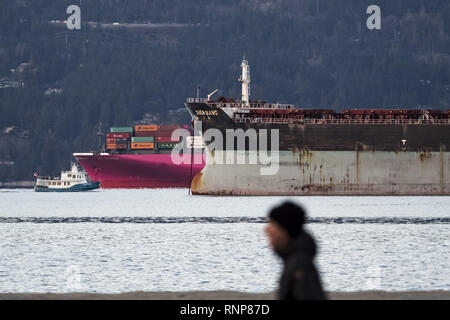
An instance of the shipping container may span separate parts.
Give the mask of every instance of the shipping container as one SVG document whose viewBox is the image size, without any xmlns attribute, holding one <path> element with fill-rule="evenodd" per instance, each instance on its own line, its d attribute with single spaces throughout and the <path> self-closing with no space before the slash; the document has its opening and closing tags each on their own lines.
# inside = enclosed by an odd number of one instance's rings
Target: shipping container
<svg viewBox="0 0 450 320">
<path fill-rule="evenodd" d="M 154 143 L 131 143 L 131 149 L 154 149 Z"/>
<path fill-rule="evenodd" d="M 107 133 L 106 138 L 108 139 L 117 138 L 124 139 L 128 139 L 130 136 L 130 134 L 128 133 Z"/>
<path fill-rule="evenodd" d="M 131 133 L 133 132 L 133 128 L 131 127 L 111 127 L 110 130 L 111 133 Z"/>
<path fill-rule="evenodd" d="M 136 132 L 139 131 L 147 131 L 154 132 L 158 131 L 158 125 L 137 125 L 134 127 Z"/>
<path fill-rule="evenodd" d="M 154 143 L 154 137 L 132 137 L 131 140 L 132 143 Z"/>
<path fill-rule="evenodd" d="M 157 132 L 155 131 L 136 131 L 134 135 L 136 137 L 155 137 L 157 134 Z"/>
<path fill-rule="evenodd" d="M 126 139 L 116 139 L 116 143 L 119 144 L 128 144 L 128 141 L 130 140 Z"/>
<path fill-rule="evenodd" d="M 171 137 L 173 132 L 172 131 L 169 131 L 165 132 L 158 132 L 157 137 L 164 137 L 168 138 L 166 137 L 170 138 Z"/>
<path fill-rule="evenodd" d="M 107 144 L 106 147 L 106 149 L 110 150 L 113 149 L 117 149 L 117 144 Z"/>
<path fill-rule="evenodd" d="M 189 126 L 187 125 L 182 125 L 184 126 L 178 125 L 160 125 L 159 128 L 157 135 L 157 136 L 166 137 L 170 137 L 175 130 L 180 129 L 185 129 L 189 131 Z"/>
<path fill-rule="evenodd" d="M 179 128 L 181 128 L 181 126 L 179 125 L 160 125 L 159 128 L 159 130 L 164 131 L 171 131 L 175 130 Z"/>
<path fill-rule="evenodd" d="M 174 126 L 170 126 L 162 129 L 163 131 L 166 130 L 174 130 L 179 128 L 188 130 L 188 131 L 190 130 L 190 126 L 188 125 L 172 125 Z"/>
<path fill-rule="evenodd" d="M 157 146 L 159 150 L 160 149 L 170 149 L 175 148 L 173 147 L 179 143 L 164 143 L 158 142 Z"/>
<path fill-rule="evenodd" d="M 117 147 L 117 149 L 128 149 L 128 143 L 123 144 L 119 144 L 118 142 Z"/>
<path fill-rule="evenodd" d="M 161 130 L 157 132 L 157 136 L 161 136 L 170 137 L 172 134 L 176 129 L 172 130 Z"/>
<path fill-rule="evenodd" d="M 176 139 L 172 139 L 171 136 L 159 136 L 156 138 L 157 142 L 166 143 L 176 143 L 180 142 L 180 138 L 179 137 Z"/>
</svg>

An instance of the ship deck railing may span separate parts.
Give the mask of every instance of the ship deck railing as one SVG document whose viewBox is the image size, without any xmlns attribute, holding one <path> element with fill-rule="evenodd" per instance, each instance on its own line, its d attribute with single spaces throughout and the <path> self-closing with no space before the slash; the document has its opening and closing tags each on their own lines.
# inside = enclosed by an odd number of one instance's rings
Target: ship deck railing
<svg viewBox="0 0 450 320">
<path fill-rule="evenodd" d="M 207 103 L 208 101 L 208 99 L 206 98 L 187 98 L 186 101 L 188 103 Z"/>
<path fill-rule="evenodd" d="M 61 178 L 60 177 L 48 176 L 38 176 L 37 179 L 44 180 L 50 180 L 54 181 L 61 180 Z"/>
<path fill-rule="evenodd" d="M 240 123 L 257 123 L 290 124 L 315 124 L 319 125 L 324 124 L 334 124 L 338 125 L 343 124 L 365 124 L 369 125 L 384 124 L 411 125 L 450 125 L 450 119 L 381 119 L 307 119 L 273 118 L 233 118 L 234 121 Z"/>
<path fill-rule="evenodd" d="M 206 98 L 187 98 L 186 101 L 188 103 L 203 103 L 207 104 L 212 107 L 223 108 L 235 108 L 242 109 L 247 111 L 250 109 L 295 109 L 295 106 L 291 104 L 272 103 L 258 102 L 251 102 L 247 104 L 242 102 L 243 101 L 225 102 L 221 101 L 209 100 Z"/>
</svg>

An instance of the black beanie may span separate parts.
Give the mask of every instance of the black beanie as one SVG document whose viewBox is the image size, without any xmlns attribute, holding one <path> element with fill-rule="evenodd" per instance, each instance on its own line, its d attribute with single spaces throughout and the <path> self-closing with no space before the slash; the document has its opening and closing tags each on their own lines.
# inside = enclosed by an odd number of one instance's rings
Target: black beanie
<svg viewBox="0 0 450 320">
<path fill-rule="evenodd" d="M 281 205 L 273 208 L 269 214 L 269 219 L 270 219 L 276 222 L 280 225 L 288 232 L 291 237 L 295 237 L 301 232 L 302 228 L 305 218 L 305 212 L 303 208 L 291 202 L 286 202 Z"/>
</svg>

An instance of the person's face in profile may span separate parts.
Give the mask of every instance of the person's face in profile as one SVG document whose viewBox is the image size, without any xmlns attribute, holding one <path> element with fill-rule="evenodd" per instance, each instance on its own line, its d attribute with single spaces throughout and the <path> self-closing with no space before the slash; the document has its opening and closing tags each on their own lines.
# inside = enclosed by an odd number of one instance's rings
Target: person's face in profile
<svg viewBox="0 0 450 320">
<path fill-rule="evenodd" d="M 269 242 L 273 249 L 278 250 L 282 250 L 287 247 L 288 244 L 290 239 L 289 235 L 285 229 L 280 226 L 277 222 L 271 220 L 266 227 L 265 230 L 269 240 Z"/>
</svg>

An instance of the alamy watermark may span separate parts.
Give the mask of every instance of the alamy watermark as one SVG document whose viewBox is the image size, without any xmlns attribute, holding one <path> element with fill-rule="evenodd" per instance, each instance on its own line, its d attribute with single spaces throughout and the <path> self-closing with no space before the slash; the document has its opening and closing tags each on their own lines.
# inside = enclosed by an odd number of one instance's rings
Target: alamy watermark
<svg viewBox="0 0 450 320">
<path fill-rule="evenodd" d="M 370 5 L 367 9 L 366 13 L 370 15 L 367 20 L 366 24 L 368 29 L 371 30 L 380 30 L 381 28 L 381 10 L 379 6 L 377 5 Z"/>
<path fill-rule="evenodd" d="M 66 13 L 70 15 L 66 21 L 66 25 L 69 30 L 81 30 L 81 8 L 77 5 L 71 5 L 67 7 Z M 367 28 L 370 30 L 381 30 L 381 8 L 377 5 L 371 5 L 366 9 L 366 14 L 370 14 L 366 22 Z"/>
<path fill-rule="evenodd" d="M 206 149 L 210 156 L 206 158 L 206 164 L 225 165 L 239 164 L 260 165 L 260 175 L 274 175 L 278 173 L 279 169 L 279 129 L 261 129 L 257 132 L 254 128 L 245 130 L 241 129 L 226 129 L 225 135 L 218 129 L 214 128 L 210 128 L 203 133 L 202 138 L 206 145 Z M 174 164 L 191 164 L 191 147 L 186 144 L 187 137 L 191 136 L 190 132 L 185 129 L 178 129 L 172 132 L 172 140 L 176 141 L 181 138 L 183 142 L 176 145 L 173 149 L 171 155 L 171 159 Z M 197 120 L 194 124 L 194 133 L 202 132 L 202 122 Z M 203 159 L 196 154 L 193 158 L 193 164 L 201 164 Z M 248 141 L 248 150 L 246 147 L 246 141 Z M 269 133 L 270 135 L 270 147 L 269 144 Z"/>
<path fill-rule="evenodd" d="M 66 13 L 71 15 L 66 19 L 66 25 L 69 30 L 80 30 L 81 28 L 81 10 L 79 6 L 75 5 L 71 5 L 67 7 Z"/>
<path fill-rule="evenodd" d="M 369 266 L 366 270 L 366 288 L 369 290 L 380 290 L 381 288 L 382 273 L 380 267 L 375 265 L 376 266 Z"/>
<path fill-rule="evenodd" d="M 65 275 L 66 283 L 66 287 L 68 291 L 79 291 L 83 290 L 83 287 L 81 277 L 81 271 L 80 266 L 76 265 L 70 265 L 66 270 Z"/>
<path fill-rule="evenodd" d="M 71 5 L 67 7 L 66 13 L 70 15 L 66 20 L 66 25 L 69 30 L 81 30 L 81 8 L 77 5 Z M 366 9 L 366 14 L 370 15 L 366 22 L 367 28 L 370 30 L 381 30 L 381 8 L 377 5 L 371 5 Z"/>
</svg>

